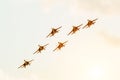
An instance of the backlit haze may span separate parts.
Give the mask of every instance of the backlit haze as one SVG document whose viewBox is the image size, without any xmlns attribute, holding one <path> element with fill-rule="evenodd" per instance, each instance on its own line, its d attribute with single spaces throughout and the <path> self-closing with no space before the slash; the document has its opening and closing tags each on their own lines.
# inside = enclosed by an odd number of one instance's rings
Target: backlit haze
<svg viewBox="0 0 120 80">
<path fill-rule="evenodd" d="M 0 80 L 120 80 L 120 0 L 1 0 L 0 3 L 0 60 Z M 81 29 L 73 35 L 67 36 L 68 32 L 72 29 L 72 26 L 76 26 L 81 24 L 85 25 L 87 22 L 87 18 L 92 20 L 98 18 L 98 19 L 94 25 L 89 28 L 85 29 Z M 59 33 L 57 33 L 54 37 L 46 38 L 50 31 L 52 27 L 58 28 L 56 27 L 62 26 Z M 41 53 L 33 55 L 33 54 L 38 48 L 38 44 L 43 45 L 49 43 L 49 44 L 46 48 L 46 50 Z M 16 69 L 24 62 L 23 59 L 29 60 L 34 59 L 30 66 L 25 69 L 24 68 Z M 60 50 L 53 52 L 53 50 L 57 45 L 58 41 L 62 42 L 66 41 L 67 39 L 68 41 L 65 46 Z"/>
</svg>

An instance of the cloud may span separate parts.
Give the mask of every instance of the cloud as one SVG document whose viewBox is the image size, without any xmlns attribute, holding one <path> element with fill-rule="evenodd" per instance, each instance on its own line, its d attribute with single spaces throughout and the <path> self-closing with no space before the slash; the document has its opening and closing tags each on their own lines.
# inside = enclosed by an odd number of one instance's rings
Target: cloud
<svg viewBox="0 0 120 80">
<path fill-rule="evenodd" d="M 113 46 L 117 46 L 116 47 L 120 46 L 120 37 L 117 37 L 106 32 L 103 31 L 99 33 L 100 35 L 101 36 L 102 36 L 107 43 Z"/>
<path fill-rule="evenodd" d="M 120 1 L 118 0 L 19 0 L 21 1 L 17 0 L 18 1 L 14 0 L 10 0 L 9 3 L 14 7 L 12 8 L 17 7 L 19 6 L 21 9 L 21 7 L 25 8 L 25 7 L 29 8 L 27 7 L 31 7 L 35 8 L 33 7 L 38 6 L 38 8 L 39 8 L 41 12 L 48 13 L 48 14 L 50 13 L 52 14 L 60 11 L 61 12 L 66 12 L 67 15 L 68 13 L 68 15 L 72 13 L 74 14 L 72 15 L 76 15 L 76 13 L 80 14 L 82 12 L 88 14 L 87 12 L 104 14 L 109 15 L 114 14 L 118 14 L 119 16 L 120 10 L 119 6 L 120 7 L 119 3 L 120 5 Z M 16 8 L 18 9 L 20 8 Z"/>
<path fill-rule="evenodd" d="M 119 0 L 83 0 L 85 1 L 81 0 L 78 0 L 79 8 L 79 9 L 83 9 L 82 8 L 87 11 L 87 10 L 91 12 L 96 12 L 104 14 L 116 14 L 120 13 L 120 8 L 119 10 L 120 4 L 119 6 L 120 2 Z"/>
<path fill-rule="evenodd" d="M 119 6 L 120 8 L 120 1 L 118 0 L 23 0 L 17 1 L 19 0 L 15 1 L 17 0 L 11 0 L 9 1 L 11 4 L 12 7 L 14 5 L 15 7 L 20 6 L 20 8 L 23 7 L 23 8 L 27 7 L 28 9 L 28 5 L 30 7 L 35 7 L 33 6 L 37 5 L 41 12 L 49 14 L 51 13 L 52 14 L 60 14 L 58 13 L 64 14 L 61 12 L 64 12 L 69 15 L 70 14 L 75 15 L 77 15 L 75 14 L 80 15 L 80 13 L 83 13 L 88 14 L 88 11 L 90 16 L 91 14 L 89 13 L 96 13 L 108 15 L 117 14 L 119 15 L 120 11 Z"/>
</svg>

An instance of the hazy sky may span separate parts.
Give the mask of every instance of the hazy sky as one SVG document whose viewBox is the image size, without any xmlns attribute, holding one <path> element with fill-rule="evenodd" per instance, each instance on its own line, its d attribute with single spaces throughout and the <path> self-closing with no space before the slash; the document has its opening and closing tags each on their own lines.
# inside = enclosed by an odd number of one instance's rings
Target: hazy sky
<svg viewBox="0 0 120 80">
<path fill-rule="evenodd" d="M 119 59 L 120 53 L 120 23 L 119 25 L 120 17 L 120 0 L 1 0 L 0 3 L 0 38 L 0 49 L 1 47 L 0 54 L 0 80 L 120 80 L 120 57 Z M 72 29 L 72 26 L 82 24 L 86 25 L 87 19 L 94 19 L 98 18 L 95 24 L 88 29 L 82 29 L 78 32 L 71 36 L 67 36 L 68 32 Z M 68 40 L 65 47 L 61 51 L 51 52 L 57 45 L 57 41 L 65 41 Z M 40 54 L 33 55 L 33 52 L 38 48 L 38 44 L 43 45 L 47 43 L 51 44 L 46 48 L 46 51 L 44 51 Z M 62 26 L 59 33 L 55 36 L 50 38 L 46 38 L 52 27 L 58 27 Z M 28 60 L 32 59 L 36 60 L 32 64 L 25 69 L 16 69 L 22 64 L 24 59 Z"/>
</svg>

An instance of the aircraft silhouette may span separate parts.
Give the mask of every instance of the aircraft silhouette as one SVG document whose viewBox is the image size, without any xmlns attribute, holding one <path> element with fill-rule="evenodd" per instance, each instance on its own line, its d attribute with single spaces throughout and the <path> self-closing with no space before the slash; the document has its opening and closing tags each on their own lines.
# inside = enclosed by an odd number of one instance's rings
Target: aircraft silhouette
<svg viewBox="0 0 120 80">
<path fill-rule="evenodd" d="M 86 20 L 89 22 L 81 29 L 87 28 L 91 28 L 89 27 L 94 24 L 97 19 L 97 18 L 93 20 L 88 20 L 90 19 Z"/>
<path fill-rule="evenodd" d="M 49 44 L 46 44 L 42 46 L 38 45 L 39 47 L 33 54 L 37 53 L 41 53 L 41 51 L 45 50 L 45 47 Z"/>
<path fill-rule="evenodd" d="M 30 65 L 33 60 L 33 59 L 29 61 L 24 60 L 24 63 L 19 67 L 17 68 L 26 68 L 26 66 Z"/>
<path fill-rule="evenodd" d="M 61 50 L 61 48 L 65 46 L 64 44 L 68 42 L 69 41 L 64 41 L 66 42 L 61 43 L 63 42 L 58 42 L 58 46 L 52 51 L 54 51 L 58 49 Z"/>
<path fill-rule="evenodd" d="M 59 32 L 59 29 L 63 26 L 61 26 L 57 28 L 52 28 L 52 30 L 47 36 L 47 37 L 51 37 L 55 35 L 55 34 Z"/>
<path fill-rule="evenodd" d="M 78 26 L 73 26 L 73 28 L 68 34 L 68 35 L 72 34 L 71 35 L 73 34 L 80 29 L 80 26 L 84 25 L 82 24 Z"/>
</svg>

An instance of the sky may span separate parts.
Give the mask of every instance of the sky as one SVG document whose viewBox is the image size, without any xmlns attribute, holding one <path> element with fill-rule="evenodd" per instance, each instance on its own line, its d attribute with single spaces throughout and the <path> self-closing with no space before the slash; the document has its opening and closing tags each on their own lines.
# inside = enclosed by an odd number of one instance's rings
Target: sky
<svg viewBox="0 0 120 80">
<path fill-rule="evenodd" d="M 120 1 L 118 0 L 0 0 L 0 37 L 1 35 L 0 42 L 0 80 L 120 80 L 120 57 L 119 59 L 120 53 L 120 23 L 119 25 L 120 17 Z M 87 29 L 81 29 L 73 35 L 67 36 L 68 32 L 73 28 L 71 27 L 81 24 L 85 25 L 87 23 L 87 19 L 96 19 L 94 18 L 99 18 L 94 25 Z M 59 33 L 54 36 L 55 37 L 46 38 L 50 31 L 52 27 L 58 27 L 62 26 Z M 23 59 L 29 60 L 34 59 L 30 66 L 25 69 L 16 69 L 24 62 Z M 38 48 L 38 44 L 43 45 L 49 43 L 45 50 L 40 54 L 33 55 L 34 51 Z M 53 52 L 51 51 L 57 46 L 57 42 L 63 42 L 65 41 L 68 40 L 64 48 L 59 51 Z"/>
</svg>

